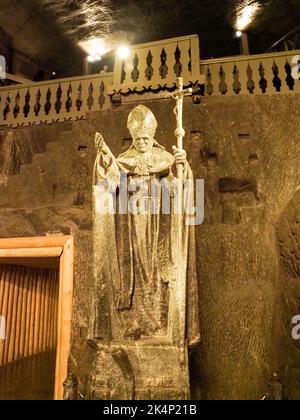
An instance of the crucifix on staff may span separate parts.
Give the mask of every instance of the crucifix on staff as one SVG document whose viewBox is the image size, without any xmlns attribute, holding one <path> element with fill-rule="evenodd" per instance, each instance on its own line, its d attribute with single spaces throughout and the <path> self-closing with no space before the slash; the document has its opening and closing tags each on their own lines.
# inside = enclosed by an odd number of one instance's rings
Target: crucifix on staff
<svg viewBox="0 0 300 420">
<path fill-rule="evenodd" d="M 184 97 L 192 95 L 192 88 L 184 89 L 183 78 L 179 77 L 177 80 L 178 89 L 170 95 L 176 101 L 176 105 L 174 109 L 174 113 L 176 117 L 176 127 L 175 134 L 177 141 L 177 146 L 172 147 L 176 159 L 177 179 L 177 202 L 179 206 L 177 213 L 177 256 L 178 260 L 176 278 L 175 289 L 173 292 L 173 310 L 174 314 L 173 319 L 169 333 L 172 337 L 175 344 L 179 346 L 181 350 L 180 355 L 181 362 L 184 363 L 185 359 L 186 332 L 187 322 L 187 270 L 187 238 L 185 232 L 188 237 L 188 231 L 185 225 L 184 208 L 184 165 L 176 156 L 185 154 L 184 164 L 186 162 L 186 155 L 184 149 L 183 140 L 185 135 L 185 131 L 183 127 L 183 109 Z"/>
</svg>

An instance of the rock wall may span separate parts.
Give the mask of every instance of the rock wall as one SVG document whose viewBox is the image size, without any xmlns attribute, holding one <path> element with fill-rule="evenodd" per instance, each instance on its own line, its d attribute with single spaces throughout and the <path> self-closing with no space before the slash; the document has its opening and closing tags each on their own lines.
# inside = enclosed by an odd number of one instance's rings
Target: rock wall
<svg viewBox="0 0 300 420">
<path fill-rule="evenodd" d="M 292 400 L 300 400 L 300 340 L 294 340 L 291 333 L 291 318 L 300 314 L 300 190 L 298 190 L 287 205 L 280 218 L 276 226 L 276 233 L 280 257 L 280 275 L 283 281 L 283 288 L 282 301 L 283 315 L 282 324 L 285 336 L 288 340 L 285 340 L 283 349 L 285 356 L 286 363 L 285 367 L 286 371 L 285 373 L 286 381 L 285 380 L 286 391 Z"/>
<path fill-rule="evenodd" d="M 197 227 L 197 248 L 201 306 L 202 343 L 200 348 L 191 355 L 191 373 L 194 396 L 206 399 L 260 399 L 267 391 L 267 382 L 273 372 L 278 371 L 283 378 L 288 364 L 285 348 L 291 337 L 285 321 L 290 315 L 290 309 L 283 303 L 286 293 L 291 293 L 292 283 L 299 284 L 299 278 L 286 269 L 280 238 L 281 220 L 289 219 L 289 206 L 300 184 L 300 120 L 299 113 L 300 97 L 296 95 L 207 98 L 197 105 L 187 98 L 185 105 L 186 150 L 196 178 L 205 178 L 205 220 L 203 225 Z M 95 131 L 100 131 L 115 154 L 125 151 L 130 144 L 130 136 L 126 128 L 127 116 L 134 105 L 130 104 L 99 113 L 90 113 L 84 121 L 0 132 L 0 237 L 43 235 L 48 232 L 74 233 L 76 242 L 75 275 L 75 291 L 72 340 L 71 368 L 79 377 L 80 391 L 84 396 L 88 370 L 93 352 L 86 343 L 93 283 L 92 274 L 92 238 L 91 189 L 95 152 L 93 140 Z M 174 140 L 175 119 L 172 112 L 173 104 L 168 100 L 146 102 L 158 119 L 157 141 L 170 150 Z M 284 241 L 292 235 L 294 243 L 299 247 L 299 235 L 285 234 Z M 294 390 L 299 385 L 294 381 L 291 386 Z M 296 392 L 288 391 L 295 396 Z"/>
</svg>

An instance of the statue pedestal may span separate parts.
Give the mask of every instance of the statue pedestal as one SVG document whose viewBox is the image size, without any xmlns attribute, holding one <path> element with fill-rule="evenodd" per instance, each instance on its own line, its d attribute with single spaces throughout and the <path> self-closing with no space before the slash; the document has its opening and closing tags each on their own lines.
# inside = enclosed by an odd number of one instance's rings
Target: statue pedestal
<svg viewBox="0 0 300 420">
<path fill-rule="evenodd" d="M 184 362 L 181 362 L 182 351 L 176 347 L 168 340 L 161 338 L 155 338 L 136 341 L 113 341 L 110 345 L 97 342 L 94 343 L 96 350 L 96 356 L 90 379 L 90 399 L 97 400 L 188 400 L 190 396 L 189 383 L 188 360 L 187 348 L 185 352 Z"/>
</svg>

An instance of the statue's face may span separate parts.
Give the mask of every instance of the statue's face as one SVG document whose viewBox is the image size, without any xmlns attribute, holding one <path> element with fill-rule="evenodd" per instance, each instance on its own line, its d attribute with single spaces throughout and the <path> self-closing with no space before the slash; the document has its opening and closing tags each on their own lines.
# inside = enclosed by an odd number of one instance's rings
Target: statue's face
<svg viewBox="0 0 300 420">
<path fill-rule="evenodd" d="M 154 139 L 149 137 L 142 136 L 134 139 L 133 142 L 135 149 L 140 153 L 145 153 L 149 152 L 152 148 L 154 143 Z"/>
</svg>

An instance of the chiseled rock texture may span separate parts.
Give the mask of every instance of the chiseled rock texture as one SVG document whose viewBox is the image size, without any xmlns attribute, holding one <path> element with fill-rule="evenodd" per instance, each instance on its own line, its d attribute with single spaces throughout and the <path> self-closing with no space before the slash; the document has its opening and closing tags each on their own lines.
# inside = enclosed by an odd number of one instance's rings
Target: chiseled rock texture
<svg viewBox="0 0 300 420">
<path fill-rule="evenodd" d="M 267 383 L 272 373 L 277 370 L 284 381 L 286 393 L 292 398 L 299 399 L 300 373 L 299 344 L 291 339 L 291 317 L 300 313 L 299 223 L 300 197 L 300 137 L 299 95 L 292 95 L 207 98 L 197 105 L 188 98 L 185 103 L 184 125 L 186 129 L 185 147 L 196 178 L 205 178 L 205 220 L 203 225 L 197 227 L 197 249 L 200 289 L 202 346 L 191 354 L 191 374 L 193 397 L 207 399 L 260 399 L 268 392 Z M 90 113 L 84 121 L 0 132 L 0 237 L 43 235 L 50 232 L 74 233 L 76 242 L 75 267 L 75 292 L 70 367 L 79 378 L 80 392 L 85 396 L 89 370 L 93 354 L 86 342 L 93 284 L 92 269 L 92 180 L 95 155 L 94 140 L 95 131 L 100 131 L 114 153 L 118 154 L 127 149 L 130 143 L 130 136 L 126 128 L 128 114 L 134 105 L 123 105 L 117 108 L 97 113 Z M 158 119 L 157 141 L 170 149 L 174 141 L 175 119 L 172 112 L 174 104 L 168 100 L 146 102 Z"/>
</svg>

